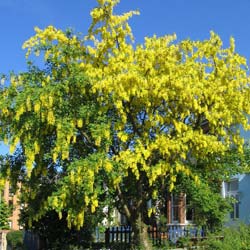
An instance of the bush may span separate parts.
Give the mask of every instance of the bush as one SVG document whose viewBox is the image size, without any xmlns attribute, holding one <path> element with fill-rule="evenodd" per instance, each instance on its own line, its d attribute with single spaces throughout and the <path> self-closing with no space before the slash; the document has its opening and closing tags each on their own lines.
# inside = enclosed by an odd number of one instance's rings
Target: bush
<svg viewBox="0 0 250 250">
<path fill-rule="evenodd" d="M 250 226 L 248 225 L 242 224 L 238 224 L 233 226 L 225 228 L 222 232 L 216 234 L 210 235 L 208 239 L 203 242 L 204 249 L 209 250 L 250 250 Z M 223 236 L 223 240 L 222 238 L 218 236 Z"/>
<path fill-rule="evenodd" d="M 19 250 L 23 249 L 23 231 L 12 231 L 8 233 L 6 239 L 7 237 L 7 243 L 8 247 L 9 247 L 13 250 Z"/>
<path fill-rule="evenodd" d="M 182 237 L 178 239 L 177 243 L 177 247 L 183 248 L 190 249 L 193 245 L 194 244 L 190 237 Z"/>
<path fill-rule="evenodd" d="M 4 230 L 9 229 L 9 223 L 8 219 L 10 216 L 11 211 L 9 206 L 2 200 L 0 202 L 0 230 Z M 1 189 L 0 191 L 1 193 Z"/>
</svg>

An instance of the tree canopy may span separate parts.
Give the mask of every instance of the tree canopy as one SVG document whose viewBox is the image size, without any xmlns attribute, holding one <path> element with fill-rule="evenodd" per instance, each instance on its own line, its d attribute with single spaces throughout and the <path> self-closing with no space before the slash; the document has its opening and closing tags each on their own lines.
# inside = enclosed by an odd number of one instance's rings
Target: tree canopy
<svg viewBox="0 0 250 250">
<path fill-rule="evenodd" d="M 10 153 L 16 153 L 23 162 L 20 166 L 20 173 L 25 199 L 30 202 L 38 197 L 41 201 L 35 211 L 30 211 L 30 221 L 40 219 L 48 210 L 54 210 L 61 216 L 66 210 L 68 226 L 82 227 L 84 220 L 86 210 L 94 213 L 100 203 L 104 203 L 109 197 L 125 214 L 131 223 L 139 218 L 139 213 L 148 200 L 157 198 L 160 186 L 172 192 L 179 175 L 185 175 L 199 185 L 201 173 L 215 173 L 223 170 L 224 164 L 213 164 L 209 159 L 218 159 L 233 146 L 241 153 L 243 141 L 240 135 L 239 125 L 249 130 L 250 94 L 247 63 L 245 58 L 236 53 L 234 39 L 230 37 L 230 46 L 224 49 L 220 37 L 212 31 L 209 39 L 202 41 L 176 40 L 176 35 L 146 37 L 144 43 L 136 45 L 128 21 L 138 11 L 133 11 L 119 15 L 115 14 L 114 9 L 119 0 L 98 0 L 98 6 L 91 11 L 92 23 L 86 36 L 82 37 L 69 31 L 62 31 L 50 26 L 42 30 L 35 27 L 35 35 L 24 43 L 23 48 L 27 50 L 27 72 L 11 74 L 9 80 L 1 89 L 0 107 L 1 137 L 10 147 Z M 39 57 L 44 64 L 35 65 L 35 57 Z M 198 164 L 205 161 L 209 164 Z"/>
</svg>

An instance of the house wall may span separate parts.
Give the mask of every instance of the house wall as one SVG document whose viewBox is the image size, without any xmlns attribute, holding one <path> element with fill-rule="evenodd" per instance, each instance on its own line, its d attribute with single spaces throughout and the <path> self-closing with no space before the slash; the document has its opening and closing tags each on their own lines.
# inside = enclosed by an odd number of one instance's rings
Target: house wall
<svg viewBox="0 0 250 250">
<path fill-rule="evenodd" d="M 8 181 L 6 181 L 3 194 L 4 201 L 9 205 L 12 203 L 13 207 L 13 210 L 10 218 L 9 219 L 11 225 L 11 229 L 14 230 L 19 230 L 20 228 L 18 220 L 19 220 L 20 210 L 20 206 L 18 202 L 18 192 L 15 194 L 10 193 L 10 185 Z"/>
<path fill-rule="evenodd" d="M 249 194 L 250 188 L 250 174 L 241 174 L 233 176 L 232 176 L 231 180 L 238 180 L 238 188 L 237 192 L 239 199 L 239 218 L 234 219 L 230 218 L 230 214 L 227 216 L 226 225 L 231 225 L 229 224 L 240 222 L 238 221 L 243 222 L 247 224 L 250 224 L 250 192 Z M 228 183 L 224 182 L 222 186 L 222 195 L 223 197 L 230 196 L 230 194 L 228 191 Z"/>
<path fill-rule="evenodd" d="M 239 175 L 239 196 L 240 200 L 239 207 L 239 220 L 245 223 L 250 224 L 250 184 L 250 174 L 246 174 L 242 175 Z"/>
</svg>

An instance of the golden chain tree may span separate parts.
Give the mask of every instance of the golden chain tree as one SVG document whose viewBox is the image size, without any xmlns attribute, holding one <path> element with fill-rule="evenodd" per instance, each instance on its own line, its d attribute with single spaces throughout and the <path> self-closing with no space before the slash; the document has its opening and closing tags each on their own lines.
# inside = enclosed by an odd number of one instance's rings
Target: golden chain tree
<svg viewBox="0 0 250 250">
<path fill-rule="evenodd" d="M 91 11 L 92 22 L 87 35 L 84 39 L 50 26 L 43 30 L 36 28 L 36 34 L 23 44 L 28 56 L 43 56 L 46 67 L 42 70 L 31 65 L 28 72 L 10 76 L 10 84 L 2 88 L 0 104 L 1 114 L 1 133 L 3 138 L 10 146 L 11 151 L 21 147 L 26 159 L 23 168 L 27 179 L 37 183 L 53 169 L 59 176 L 56 189 L 43 198 L 38 210 L 29 219 L 38 219 L 46 210 L 55 209 L 61 217 L 62 211 L 67 211 L 68 225 L 80 228 L 84 222 L 84 214 L 89 208 L 93 214 L 98 206 L 100 194 L 104 192 L 103 182 L 118 201 L 120 210 L 124 212 L 132 225 L 135 235 L 139 234 L 138 221 L 143 220 L 141 212 L 148 200 L 157 198 L 159 180 L 171 192 L 180 173 L 194 179 L 199 185 L 199 171 L 195 164 L 195 160 L 205 160 L 215 156 L 222 155 L 233 145 L 242 151 L 243 140 L 239 132 L 239 125 L 249 130 L 250 94 L 248 72 L 246 59 L 235 52 L 234 41 L 231 37 L 229 48 L 223 48 L 220 37 L 211 31 L 209 40 L 199 41 L 185 40 L 177 43 L 175 35 L 146 37 L 143 44 L 134 45 L 131 29 L 128 23 L 129 18 L 138 13 L 134 11 L 119 15 L 114 14 L 113 10 L 119 0 L 98 0 L 98 6 Z M 36 197 L 37 191 L 33 184 L 33 190 L 27 185 L 27 196 Z M 202 171 L 213 171 L 214 165 L 207 165 Z M 139 238 L 147 250 L 148 243 Z M 208 131 L 204 133 L 204 124 L 208 125 Z M 129 188 L 129 183 L 136 191 Z M 149 217 L 152 210 L 148 210 Z"/>
</svg>

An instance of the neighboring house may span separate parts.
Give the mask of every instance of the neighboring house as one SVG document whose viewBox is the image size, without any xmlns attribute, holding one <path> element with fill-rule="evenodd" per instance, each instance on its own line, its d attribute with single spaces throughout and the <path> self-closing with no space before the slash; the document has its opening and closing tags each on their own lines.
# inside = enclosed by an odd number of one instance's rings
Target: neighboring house
<svg viewBox="0 0 250 250">
<path fill-rule="evenodd" d="M 236 222 L 234 221 L 239 221 L 243 222 L 247 224 L 250 224 L 250 197 L 249 193 L 250 187 L 250 174 L 241 174 L 233 176 L 228 182 L 223 182 L 222 187 L 222 196 L 225 197 L 231 197 L 235 200 L 232 204 L 232 210 L 229 215 L 229 223 Z"/>
<path fill-rule="evenodd" d="M 20 206 L 18 200 L 18 191 L 15 195 L 12 191 L 12 189 L 8 181 L 6 181 L 5 186 L 3 192 L 3 196 L 2 196 L 7 205 L 11 206 L 13 208 L 12 211 L 11 217 L 9 219 L 10 229 L 13 230 L 17 230 L 21 229 L 18 222 L 20 213 Z"/>
<path fill-rule="evenodd" d="M 222 195 L 224 198 L 228 197 L 232 197 L 232 209 L 228 216 L 228 223 L 230 224 L 239 221 L 243 222 L 250 225 L 250 196 L 249 192 L 250 188 L 250 174 L 240 174 L 234 176 L 227 182 L 222 182 Z M 189 205 L 188 199 L 185 194 L 180 194 L 179 196 L 171 195 L 167 198 L 167 223 L 170 224 L 181 225 L 185 225 L 192 224 L 194 216 L 194 209 L 191 207 Z"/>
</svg>

